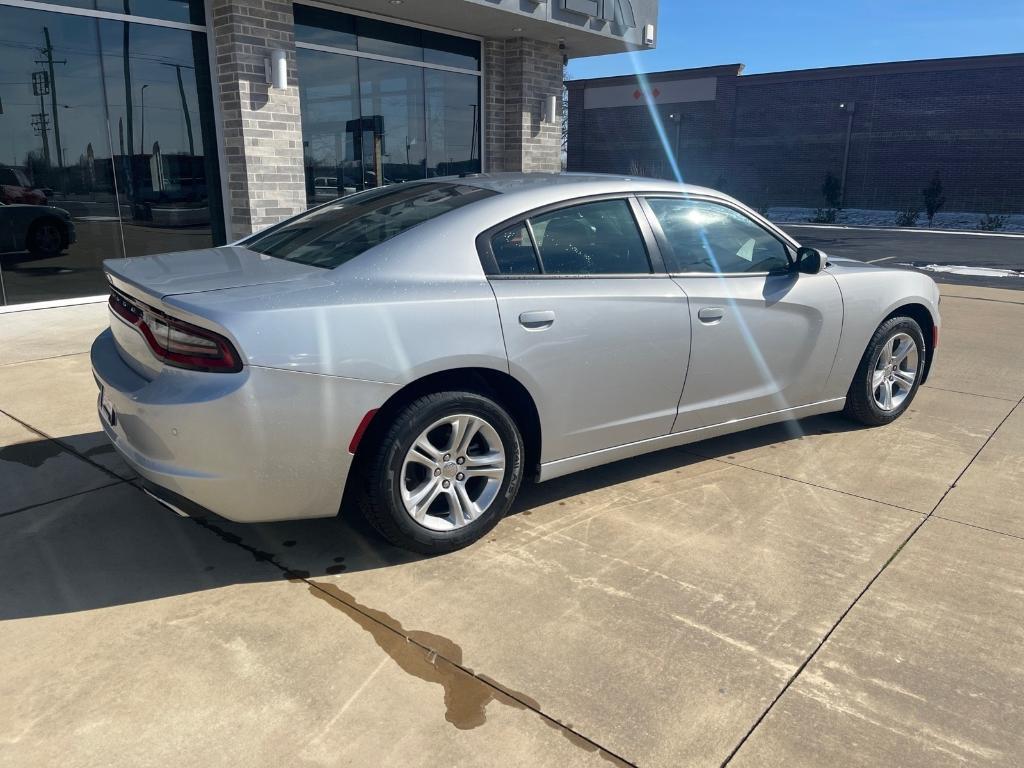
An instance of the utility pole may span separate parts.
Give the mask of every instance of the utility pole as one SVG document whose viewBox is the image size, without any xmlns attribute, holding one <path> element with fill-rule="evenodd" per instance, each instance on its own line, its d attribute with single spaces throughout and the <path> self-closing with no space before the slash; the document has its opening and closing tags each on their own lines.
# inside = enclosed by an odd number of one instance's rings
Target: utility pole
<svg viewBox="0 0 1024 768">
<path fill-rule="evenodd" d="M 48 69 L 48 88 L 51 98 L 54 139 L 58 164 L 62 170 L 64 165 L 60 133 L 54 64 L 67 65 L 67 60 L 54 61 L 53 50 L 48 29 L 45 25 L 43 30 L 45 42 L 45 46 L 40 52 L 46 58 L 34 60 L 38 64 L 46 64 Z"/>
<path fill-rule="evenodd" d="M 840 110 L 847 112 L 848 118 L 845 140 L 844 156 L 841 177 L 840 206 L 845 208 L 846 197 L 847 175 L 851 142 L 853 120 L 855 112 L 855 101 L 839 103 Z"/>
<path fill-rule="evenodd" d="M 682 115 L 679 113 L 673 113 L 668 116 L 675 124 L 676 129 L 675 134 L 675 145 L 674 150 L 675 162 L 677 169 L 681 168 L 681 159 L 680 155 L 681 145 L 681 137 Z"/>
<path fill-rule="evenodd" d="M 187 102 L 181 72 L 181 68 L 194 69 L 194 67 L 180 64 L 170 64 L 164 63 L 163 66 L 175 67 L 179 91 L 186 128 L 190 155 L 195 155 L 194 143 L 190 113 Z"/>
<path fill-rule="evenodd" d="M 32 73 L 32 79 L 33 95 L 38 96 L 40 104 L 40 111 L 32 115 L 32 125 L 36 132 L 42 139 L 44 163 L 50 168 L 49 129 L 49 117 L 46 111 L 44 97 L 48 95 L 50 86 L 47 71 L 37 71 Z"/>
<path fill-rule="evenodd" d="M 141 102 L 141 126 L 140 149 L 140 155 L 145 155 L 145 89 L 149 87 L 149 84 L 143 84 L 140 90 Z"/>
</svg>

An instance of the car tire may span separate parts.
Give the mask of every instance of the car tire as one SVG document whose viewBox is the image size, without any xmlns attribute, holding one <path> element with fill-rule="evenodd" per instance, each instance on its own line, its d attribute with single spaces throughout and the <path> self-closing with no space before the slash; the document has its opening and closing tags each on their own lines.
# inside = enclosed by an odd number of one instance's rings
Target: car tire
<svg viewBox="0 0 1024 768">
<path fill-rule="evenodd" d="M 924 374 L 927 356 L 923 332 L 913 317 L 897 316 L 884 321 L 875 332 L 868 344 L 849 389 L 844 412 L 849 418 L 869 426 L 881 426 L 892 422 L 908 409 L 916 394 Z"/>
<path fill-rule="evenodd" d="M 499 404 L 480 394 L 469 392 L 444 392 L 420 396 L 397 413 L 370 450 L 365 467 L 360 505 L 367 520 L 382 536 L 395 545 L 418 553 L 431 555 L 450 552 L 466 546 L 486 535 L 507 513 L 521 486 L 524 460 L 523 440 L 514 421 Z"/>
<path fill-rule="evenodd" d="M 53 219 L 44 219 L 34 223 L 29 230 L 26 240 L 26 249 L 34 255 L 44 257 L 55 257 L 62 251 L 67 238 L 62 226 L 59 222 Z"/>
</svg>

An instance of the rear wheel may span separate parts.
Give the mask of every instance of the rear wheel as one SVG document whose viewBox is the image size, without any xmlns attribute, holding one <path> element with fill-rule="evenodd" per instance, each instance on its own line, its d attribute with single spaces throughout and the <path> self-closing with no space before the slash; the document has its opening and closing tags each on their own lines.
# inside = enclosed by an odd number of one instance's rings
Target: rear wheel
<svg viewBox="0 0 1024 768">
<path fill-rule="evenodd" d="M 908 409 L 919 387 L 925 369 L 926 353 L 923 334 L 917 322 L 909 317 L 894 317 L 883 323 L 876 331 L 868 345 L 848 393 L 844 412 L 850 417 L 872 427 L 891 423 Z"/>
<path fill-rule="evenodd" d="M 499 522 L 511 505 L 521 484 L 524 449 L 521 435 L 508 413 L 491 399 L 472 392 L 447 392 L 422 396 L 408 405 L 398 414 L 377 445 L 367 467 L 362 505 L 366 518 L 387 539 L 398 546 L 425 554 L 437 554 L 459 549 L 481 538 Z"/>
<path fill-rule="evenodd" d="M 33 224 L 28 233 L 26 247 L 34 255 L 45 257 L 52 257 L 58 255 L 64 246 L 64 236 L 62 226 L 57 222 L 50 219 L 44 219 Z"/>
</svg>

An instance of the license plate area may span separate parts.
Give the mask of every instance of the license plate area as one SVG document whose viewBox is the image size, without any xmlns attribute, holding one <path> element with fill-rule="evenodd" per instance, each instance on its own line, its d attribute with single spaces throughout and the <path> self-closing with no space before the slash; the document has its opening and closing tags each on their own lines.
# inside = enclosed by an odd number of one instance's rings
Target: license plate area
<svg viewBox="0 0 1024 768">
<path fill-rule="evenodd" d="M 100 389 L 99 402 L 99 409 L 110 426 L 115 426 L 116 422 L 116 413 L 112 404 L 106 394 L 105 388 L 101 387 Z"/>
</svg>

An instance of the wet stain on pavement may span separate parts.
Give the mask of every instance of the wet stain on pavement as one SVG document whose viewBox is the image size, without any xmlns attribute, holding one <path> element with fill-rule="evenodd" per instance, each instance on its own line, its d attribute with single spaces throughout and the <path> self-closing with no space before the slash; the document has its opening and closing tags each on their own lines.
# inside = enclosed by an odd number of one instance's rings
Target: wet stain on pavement
<svg viewBox="0 0 1024 768">
<path fill-rule="evenodd" d="M 45 462 L 62 454 L 63 450 L 58 444 L 50 440 L 42 440 L 34 442 L 17 444 L 0 448 L 0 461 L 18 463 L 30 468 L 39 468 Z"/>
<path fill-rule="evenodd" d="M 329 575 L 336 575 L 346 571 L 346 566 L 343 564 L 335 564 L 327 567 L 324 571 Z"/>
<path fill-rule="evenodd" d="M 405 672 L 419 679 L 440 685 L 444 689 L 445 719 L 457 728 L 465 730 L 476 728 L 486 723 L 486 707 L 492 700 L 523 710 L 527 706 L 523 701 L 501 693 L 478 678 L 460 669 L 463 658 L 461 647 L 444 637 L 426 632 L 405 630 L 402 624 L 384 612 L 362 605 L 351 595 L 332 584 L 312 582 L 309 588 L 312 595 L 344 614 L 372 637 L 378 646 Z M 532 707 L 532 700 L 526 699 Z"/>
<path fill-rule="evenodd" d="M 463 651 L 458 644 L 442 636 L 418 630 L 406 630 L 400 622 L 384 612 L 361 604 L 351 595 L 335 585 L 313 581 L 307 582 L 311 595 L 343 614 L 371 636 L 375 642 L 404 672 L 424 681 L 440 685 L 444 691 L 445 720 L 460 730 L 469 730 L 482 726 L 486 721 L 486 708 L 492 701 L 520 710 L 531 709 L 540 714 L 540 706 L 537 701 L 519 692 L 514 691 L 483 675 L 476 675 L 463 664 Z M 589 752 L 596 753 L 616 766 L 629 765 L 576 733 L 565 728 L 558 722 L 541 715 L 543 722 L 558 731 L 574 745 Z"/>
</svg>

